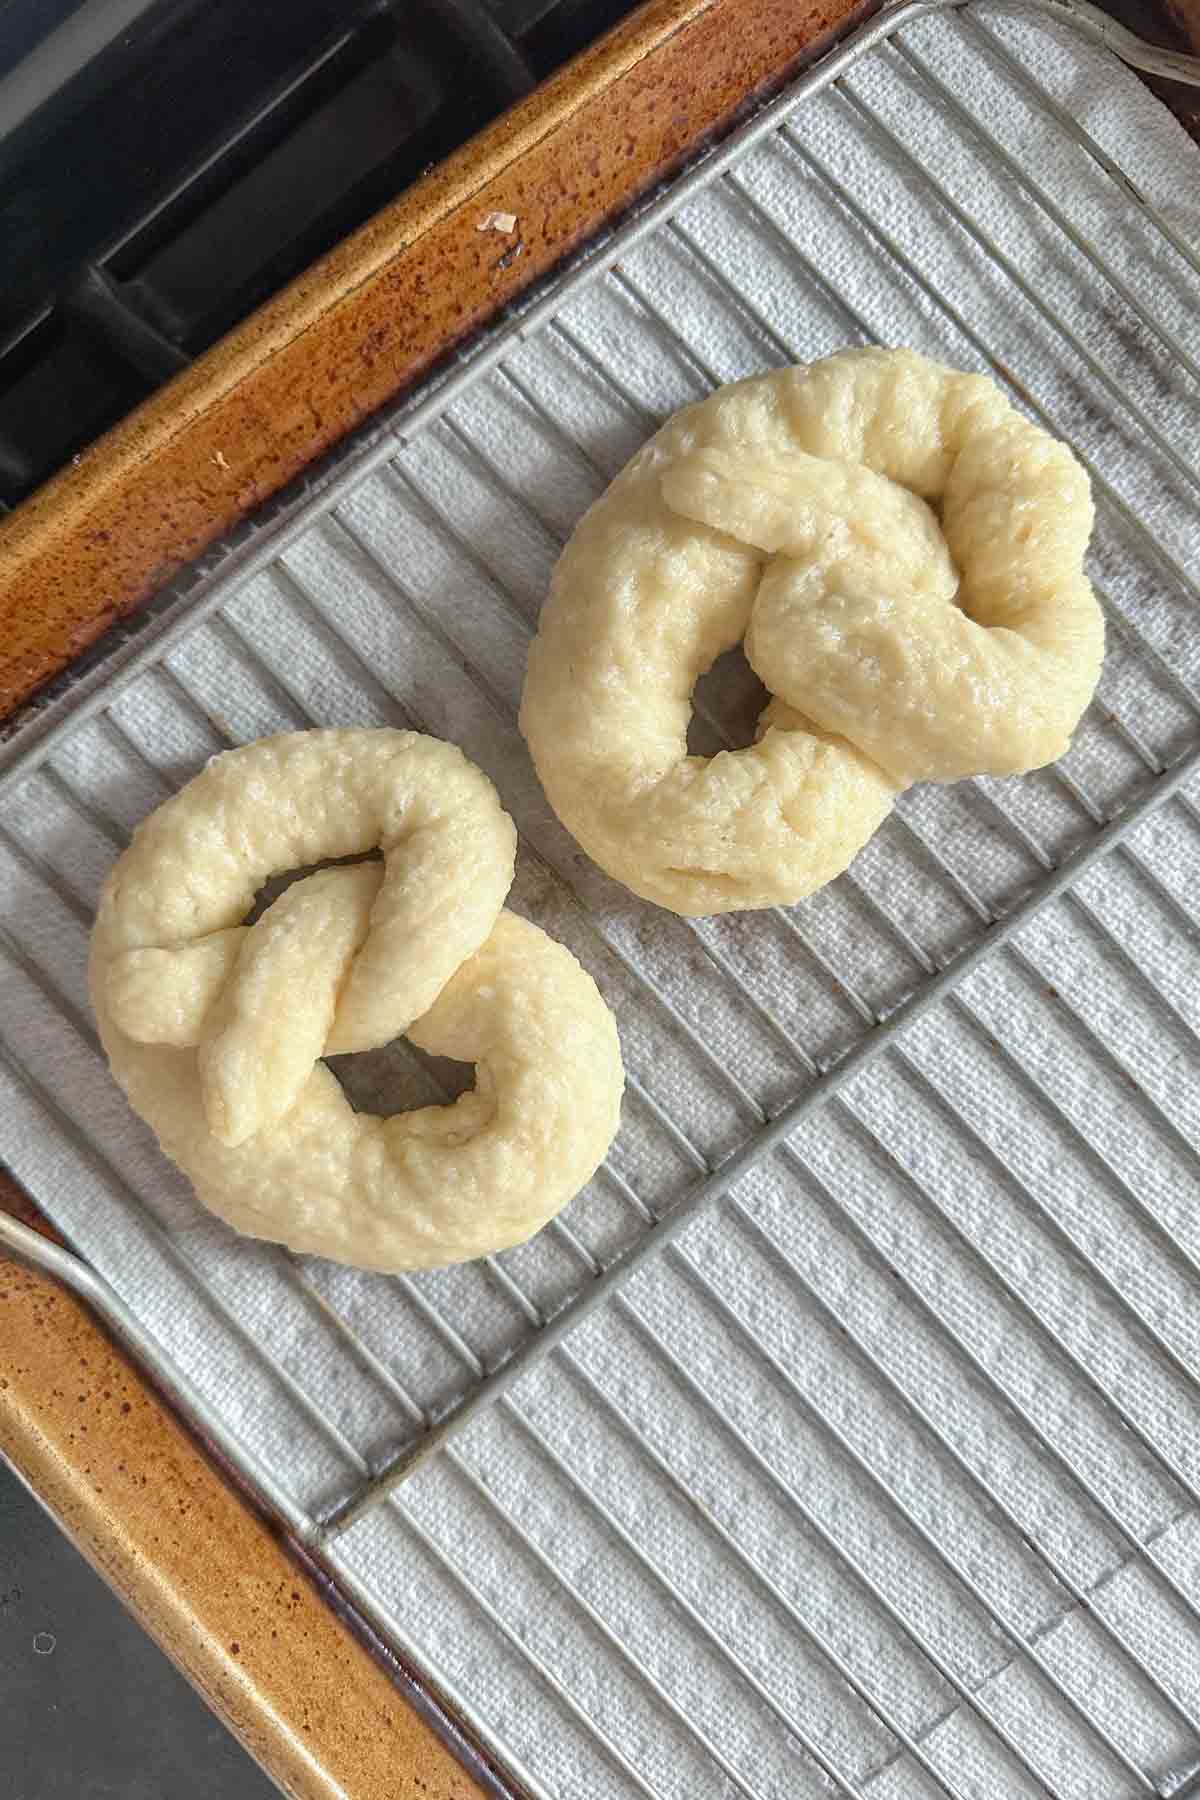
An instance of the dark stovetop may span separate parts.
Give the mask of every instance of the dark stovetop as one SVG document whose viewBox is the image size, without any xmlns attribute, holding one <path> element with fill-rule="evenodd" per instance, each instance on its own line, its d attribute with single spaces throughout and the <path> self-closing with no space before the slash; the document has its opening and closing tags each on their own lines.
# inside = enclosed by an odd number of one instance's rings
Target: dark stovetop
<svg viewBox="0 0 1200 1800">
<path fill-rule="evenodd" d="M 0 0 L 0 509 L 12 505 L 326 249 L 634 6 L 634 0 L 295 0 L 269 7 L 238 0 L 46 0 L 34 9 L 17 0 Z"/>
<path fill-rule="evenodd" d="M 7 1800 L 221 1800 L 278 1800 L 278 1790 L 248 1757 L 12 1474 L 0 1460 L 0 1689 L 5 1720 L 0 1735 L 0 1791 Z"/>
</svg>

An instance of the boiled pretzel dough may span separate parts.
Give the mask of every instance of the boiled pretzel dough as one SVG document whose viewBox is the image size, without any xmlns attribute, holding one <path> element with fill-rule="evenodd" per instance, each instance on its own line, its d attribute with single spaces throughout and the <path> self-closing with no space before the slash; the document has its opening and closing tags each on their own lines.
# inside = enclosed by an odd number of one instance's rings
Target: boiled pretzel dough
<svg viewBox="0 0 1200 1800">
<path fill-rule="evenodd" d="M 841 872 L 887 814 L 897 791 L 913 781 L 1023 772 L 1060 756 L 1097 683 L 1103 652 L 1103 619 L 1081 566 L 1093 519 L 1087 478 L 1066 448 L 1021 418 L 987 379 L 943 368 L 910 351 L 857 350 L 736 383 L 675 415 L 633 459 L 581 522 L 559 560 L 529 660 L 520 723 L 553 808 L 594 860 L 640 895 L 686 915 L 796 902 Z M 686 753 L 694 683 L 719 655 L 744 639 L 747 658 L 773 695 L 753 746 L 704 759 Z"/>
<path fill-rule="evenodd" d="M 516 835 L 489 782 L 453 747 L 410 731 L 330 731 L 287 734 L 223 755 L 144 823 L 107 881 L 92 939 L 90 980 L 101 1036 L 116 1078 L 209 1207 L 241 1230 L 359 1266 L 396 1270 L 460 1261 L 520 1242 L 542 1226 L 592 1176 L 616 1130 L 623 1079 L 615 1022 L 591 979 L 563 947 L 501 907 L 512 875 Z M 354 1112 L 335 1077 L 317 1061 L 324 1051 L 376 1048 L 404 1031 L 424 1051 L 477 1062 L 475 1089 L 453 1103 L 384 1118 Z M 384 861 L 323 870 L 291 885 L 250 929 L 238 924 L 269 875 L 380 847 Z"/>
</svg>

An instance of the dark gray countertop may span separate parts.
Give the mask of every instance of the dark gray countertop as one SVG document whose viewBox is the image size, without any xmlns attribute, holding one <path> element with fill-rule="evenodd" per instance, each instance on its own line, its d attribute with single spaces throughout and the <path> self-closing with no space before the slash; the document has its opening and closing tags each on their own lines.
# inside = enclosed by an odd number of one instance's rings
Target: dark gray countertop
<svg viewBox="0 0 1200 1800">
<path fill-rule="evenodd" d="M 279 1800 L 277 1791 L 87 1565 L 6 1466 L 0 1460 L 0 1794 L 7 1800 L 214 1800 Z"/>
</svg>

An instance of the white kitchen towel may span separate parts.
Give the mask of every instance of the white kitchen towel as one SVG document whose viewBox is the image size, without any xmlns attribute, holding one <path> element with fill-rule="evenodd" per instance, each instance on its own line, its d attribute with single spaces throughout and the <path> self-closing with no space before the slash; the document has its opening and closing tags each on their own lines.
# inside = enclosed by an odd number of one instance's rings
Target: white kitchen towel
<svg viewBox="0 0 1200 1800">
<path fill-rule="evenodd" d="M 978 8 L 907 23 L 619 259 L 427 428 L 33 769 L 0 817 L 0 1153 L 82 1253 L 111 1282 L 237 1437 L 245 1458 L 309 1513 L 334 1503 L 572 1297 L 660 1212 L 1004 913 L 1199 736 L 1197 429 L 1200 425 L 1200 154 L 1143 86 L 1104 52 L 1028 13 Z M 548 1359 L 336 1546 L 345 1577 L 531 1788 L 556 1800 L 759 1800 L 824 1793 L 1109 1796 L 1132 1794 L 1200 1738 L 1200 1393 L 1198 1162 L 1200 781 L 1191 781 L 923 1017 Z M 721 380 L 874 336 L 994 373 L 1090 461 L 1100 504 L 1092 567 L 1113 621 L 1101 693 L 1062 766 L 1025 779 L 913 790 L 841 882 L 789 911 L 687 923 L 634 901 L 587 862 L 546 807 L 514 724 L 527 643 L 560 537 L 659 417 Z M 611 1163 L 565 1215 L 579 1246 L 554 1229 L 497 1262 L 402 1281 L 364 1275 L 237 1239 L 203 1212 L 127 1109 L 97 1053 L 84 982 L 87 922 L 103 875 L 134 824 L 219 747 L 307 723 L 412 723 L 455 740 L 493 776 L 523 835 L 514 902 L 576 950 L 617 1010 L 631 1081 Z M 402 1048 L 342 1066 L 354 1092 L 392 1108 L 451 1090 L 460 1072 L 421 1065 Z M 743 733 L 754 687 L 735 657 L 706 680 L 703 711 Z M 1072 131 L 1076 122 L 1166 221 L 1166 236 Z M 697 747 L 719 741 L 698 714 Z"/>
</svg>

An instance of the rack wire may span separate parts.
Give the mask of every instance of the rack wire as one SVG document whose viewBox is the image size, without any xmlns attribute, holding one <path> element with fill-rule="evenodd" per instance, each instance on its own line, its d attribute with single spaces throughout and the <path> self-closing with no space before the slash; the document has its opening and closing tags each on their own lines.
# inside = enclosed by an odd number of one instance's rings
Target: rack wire
<svg viewBox="0 0 1200 1800">
<path fill-rule="evenodd" d="M 1034 66 L 1007 19 L 1054 16 L 1145 67 L 1159 58 L 1085 7 L 889 8 L 302 496 L 244 533 L 0 753 L 0 1079 L 8 1160 L 87 1259 L 51 1248 L 0 1217 L 0 1234 L 77 1287 L 110 1318 L 396 1648 L 427 1670 L 533 1794 L 990 1794 L 1182 1796 L 1200 1791 L 1200 1500 L 1197 1152 L 1194 868 L 1200 858 L 1200 660 L 1190 648 L 1196 584 L 1200 260 L 1189 227 L 1072 107 L 1070 51 L 1049 26 Z M 619 896 L 573 849 L 541 805 L 514 731 L 521 667 L 547 569 L 577 514 L 663 414 L 732 375 L 878 337 L 881 319 L 947 359 L 986 368 L 1089 466 L 1100 511 L 1092 570 L 1111 625 L 1106 678 L 1069 758 L 1025 782 L 912 793 L 834 890 L 748 920 L 670 921 Z M 98 882 L 136 820 L 215 750 L 270 729 L 336 722 L 402 723 L 452 737 L 493 774 L 523 833 L 515 901 L 575 948 L 617 1006 L 631 1079 L 622 1136 L 593 1186 L 531 1246 L 461 1271 L 384 1282 L 225 1237 L 117 1114 L 83 993 L 82 952 Z M 754 698 L 743 670 L 725 666 L 696 691 L 696 747 L 737 743 Z M 397 1045 L 367 1079 L 394 1105 L 446 1097 L 456 1077 Z M 1059 163 L 1029 155 L 1030 132 L 1049 134 Z M 1000 124 L 974 80 L 1007 96 Z"/>
</svg>

